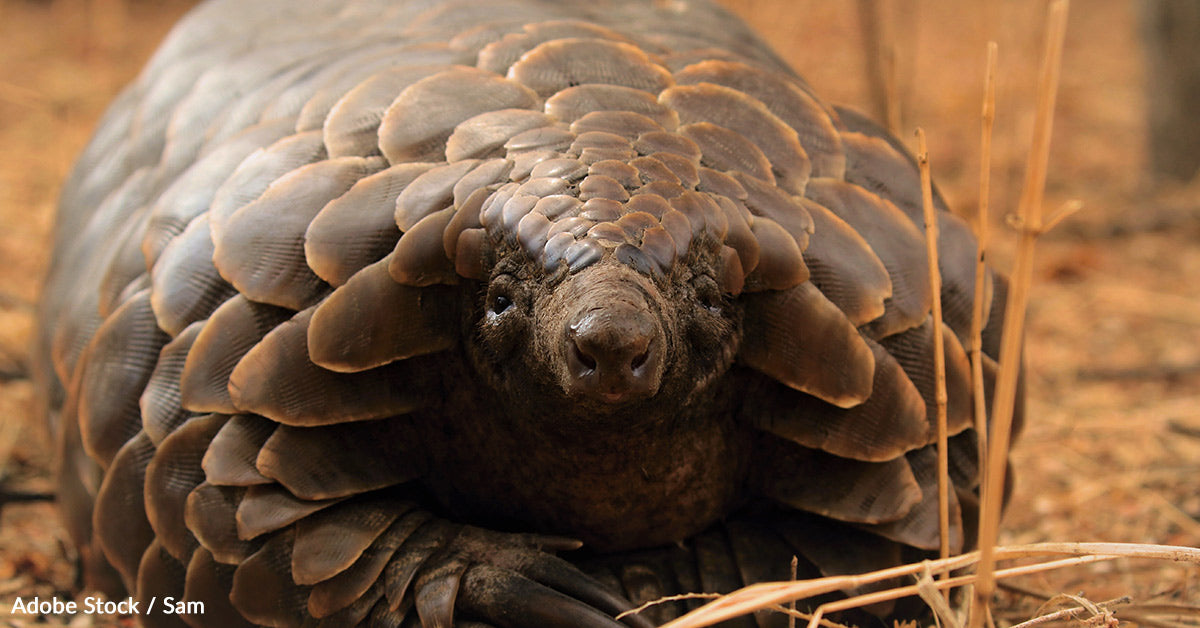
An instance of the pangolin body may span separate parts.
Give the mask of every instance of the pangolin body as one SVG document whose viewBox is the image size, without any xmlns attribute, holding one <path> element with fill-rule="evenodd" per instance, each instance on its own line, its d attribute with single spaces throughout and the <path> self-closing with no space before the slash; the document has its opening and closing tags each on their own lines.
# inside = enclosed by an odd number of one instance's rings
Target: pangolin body
<svg viewBox="0 0 1200 628">
<path fill-rule="evenodd" d="M 617 626 L 612 617 L 633 604 L 675 593 L 727 591 L 747 583 L 788 578 L 791 556 L 801 557 L 801 576 L 858 572 L 920 558 L 938 547 L 931 304 L 917 169 L 901 145 L 861 115 L 828 106 L 737 19 L 706 2 L 385 0 L 303 2 L 215 0 L 195 8 L 109 111 L 63 190 L 54 258 L 43 303 L 42 372 L 51 425 L 60 436 L 62 508 L 92 585 L 109 593 L 205 602 L 203 615 L 142 615 L 145 625 Z M 978 479 L 966 356 L 976 251 L 969 229 L 938 200 L 949 399 L 952 547 L 971 545 Z M 988 272 L 985 370 L 989 391 L 998 348 L 1005 282 Z M 673 602 L 621 621 L 642 627 L 684 613 L 694 602 Z M 904 610 L 884 603 L 871 608 L 880 617 Z"/>
</svg>

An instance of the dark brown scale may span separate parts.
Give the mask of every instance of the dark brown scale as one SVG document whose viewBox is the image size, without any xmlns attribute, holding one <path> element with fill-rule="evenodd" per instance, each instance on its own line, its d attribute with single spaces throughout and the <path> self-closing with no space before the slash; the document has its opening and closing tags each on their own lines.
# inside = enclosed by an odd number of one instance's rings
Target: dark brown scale
<svg viewBox="0 0 1200 628">
<path fill-rule="evenodd" d="M 802 578 L 859 573 L 933 555 L 938 545 L 931 307 L 916 168 L 900 144 L 863 116 L 825 104 L 743 25 L 706 0 L 677 3 L 505 0 L 286 3 L 212 0 L 183 21 L 154 63 L 116 104 L 64 188 L 56 257 L 46 284 L 39 357 L 49 421 L 63 443 L 59 498 L 89 586 L 113 596 L 168 596 L 207 604 L 190 625 L 650 628 L 701 604 L 688 598 L 615 620 L 635 603 L 688 592 L 720 592 L 789 576 L 793 554 Z M 974 286 L 975 243 L 964 221 L 940 211 L 941 263 L 949 389 L 952 545 L 972 546 L 979 476 L 964 344 Z M 984 387 L 992 395 L 1007 283 L 987 274 Z M 833 617 L 860 625 L 918 618 L 902 602 Z M 785 616 L 762 612 L 726 625 L 783 627 Z M 176 625 L 177 616 L 142 616 L 145 626 Z"/>
</svg>

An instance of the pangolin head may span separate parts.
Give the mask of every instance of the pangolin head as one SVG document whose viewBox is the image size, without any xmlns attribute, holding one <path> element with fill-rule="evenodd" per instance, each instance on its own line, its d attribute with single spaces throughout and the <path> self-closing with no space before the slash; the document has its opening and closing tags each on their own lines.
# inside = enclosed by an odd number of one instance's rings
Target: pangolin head
<svg viewBox="0 0 1200 628">
<path fill-rule="evenodd" d="M 785 289 L 808 279 L 797 239 L 766 217 L 755 217 L 745 203 L 748 194 L 736 178 L 701 165 L 701 149 L 688 135 L 704 136 L 711 125 L 698 124 L 670 133 L 648 116 L 627 112 L 593 112 L 570 124 L 557 121 L 517 133 L 504 143 L 505 156 L 474 162 L 463 181 L 482 171 L 485 184 L 461 192 L 456 206 L 430 216 L 431 230 L 415 225 L 403 238 L 440 236 L 442 247 L 413 246 L 414 254 L 407 257 L 403 239 L 395 258 L 409 261 L 407 267 L 393 264 L 393 276 L 402 282 L 429 275 L 423 269 L 442 264 L 446 280 L 461 278 L 481 282 L 467 332 L 477 369 L 511 397 L 565 400 L 600 415 L 643 402 L 685 403 L 728 369 L 737 351 L 740 319 L 737 296 L 746 290 Z M 530 111 L 492 113 L 493 118 L 530 118 Z M 760 235 L 789 245 L 760 246 Z M 439 258 L 431 262 L 417 253 L 423 251 Z"/>
</svg>

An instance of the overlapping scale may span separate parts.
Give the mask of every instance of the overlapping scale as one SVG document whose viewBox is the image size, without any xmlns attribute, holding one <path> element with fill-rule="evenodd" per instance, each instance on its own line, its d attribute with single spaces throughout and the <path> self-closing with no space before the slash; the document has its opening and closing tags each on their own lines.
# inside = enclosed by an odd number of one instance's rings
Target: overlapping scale
<svg viewBox="0 0 1200 628">
<path fill-rule="evenodd" d="M 409 536 L 424 520 L 402 512 L 400 517 L 369 546 L 354 563 L 337 575 L 315 585 L 308 600 L 308 609 L 316 617 L 326 617 L 350 605 L 353 601 L 361 598 L 379 579 L 391 558 Z"/>
<path fill-rule="evenodd" d="M 110 244 L 113 254 L 108 258 L 101 275 L 97 292 L 99 313 L 103 316 L 108 316 L 131 296 L 149 285 L 149 279 L 143 256 L 136 246 L 141 231 L 145 225 L 147 216 L 144 210 L 114 235 L 115 239 Z"/>
<path fill-rule="evenodd" d="M 162 193 L 151 207 L 149 219 L 141 247 L 142 253 L 149 264 L 153 265 L 166 245 L 198 216 L 208 210 L 218 188 L 251 153 L 292 134 L 292 125 L 287 121 L 272 121 L 249 128 L 209 151 L 183 173 Z"/>
<path fill-rule="evenodd" d="M 789 76 L 743 63 L 720 60 L 706 60 L 688 66 L 676 72 L 673 77 L 680 85 L 693 85 L 704 82 L 720 85 L 742 92 L 762 102 L 769 111 L 798 133 L 800 142 L 812 163 L 812 176 L 842 178 L 846 168 L 846 159 L 837 127 L 828 110 L 802 87 L 802 83 Z"/>
<path fill-rule="evenodd" d="M 163 440 L 146 470 L 145 513 L 161 546 L 176 559 L 187 564 L 197 543 L 185 520 L 185 507 L 189 494 L 206 479 L 201 462 L 209 443 L 228 418 L 223 415 L 207 415 L 189 420 Z"/>
<path fill-rule="evenodd" d="M 291 135 L 279 140 L 267 147 L 252 153 L 242 161 L 234 171 L 215 192 L 209 208 L 209 221 L 215 240 L 222 236 L 225 221 L 237 210 L 259 198 L 275 180 L 300 167 L 326 158 L 326 149 L 320 133 L 316 131 Z"/>
<path fill-rule="evenodd" d="M 147 518 L 143 500 L 143 491 L 146 468 L 155 453 L 155 446 L 142 431 L 122 446 L 112 461 L 97 494 L 94 508 L 95 536 L 107 559 L 119 572 L 127 588 L 137 581 L 138 565 L 144 552 L 156 536 Z"/>
<path fill-rule="evenodd" d="M 526 53 L 508 69 L 508 77 L 527 86 L 544 99 L 568 87 L 589 84 L 621 85 L 657 94 L 674 83 L 669 72 L 649 58 L 643 50 L 634 45 L 605 39 L 585 38 L 567 38 L 546 41 Z"/>
<path fill-rule="evenodd" d="M 304 235 L 311 221 L 327 203 L 343 195 L 359 180 L 380 169 L 383 165 L 378 158 L 342 157 L 303 166 L 278 179 L 256 200 L 233 213 L 221 231 L 214 234 L 215 247 L 213 261 L 223 277 L 236 287 L 240 293 L 253 300 L 299 310 L 309 306 L 325 289 L 325 283 L 308 268 L 304 247 Z"/>
<path fill-rule="evenodd" d="M 448 162 L 455 162 L 465 159 L 483 159 L 502 155 L 502 148 L 509 139 L 525 131 L 551 126 L 554 122 L 553 118 L 541 112 L 525 109 L 508 108 L 494 111 L 487 111 L 467 119 L 455 126 L 446 143 L 445 157 Z"/>
<path fill-rule="evenodd" d="M 288 628 L 303 626 L 306 615 L 307 598 L 311 588 L 297 585 L 291 580 L 290 571 L 294 533 L 289 529 L 273 536 L 256 552 L 238 566 L 234 574 L 230 598 L 235 608 L 252 623 Z"/>
<path fill-rule="evenodd" d="M 540 101 L 535 93 L 518 83 L 504 79 L 492 73 L 469 67 L 454 67 L 422 79 L 405 88 L 388 108 L 379 126 L 379 145 L 385 157 L 393 164 L 409 161 L 437 160 L 444 157 L 447 139 L 459 124 L 481 113 L 507 108 L 528 109 L 535 107 Z"/>
<path fill-rule="evenodd" d="M 257 470 L 256 463 L 258 454 L 266 440 L 273 434 L 278 424 L 265 418 L 252 415 L 237 415 L 229 418 L 215 435 L 204 454 L 202 461 L 202 466 L 207 481 L 213 484 L 228 486 L 248 486 L 270 483 L 271 479 L 264 476 Z"/>
<path fill-rule="evenodd" d="M 930 442 L 930 427 L 923 398 L 897 360 L 876 342 L 865 340 L 874 355 L 875 368 L 870 397 L 860 404 L 851 408 L 840 408 L 811 396 L 777 386 L 770 386 L 751 397 L 743 411 L 745 420 L 761 429 L 811 449 L 818 449 L 840 457 L 873 462 L 885 462 Z"/>
<path fill-rule="evenodd" d="M 901 552 L 902 546 L 876 535 L 850 528 L 830 519 L 801 513 L 790 513 L 779 521 L 772 522 L 772 527 L 802 556 L 813 563 L 824 576 L 849 576 L 886 569 L 905 562 Z M 846 595 L 857 595 L 898 586 L 900 582 L 896 580 L 844 589 Z M 891 613 L 894 603 L 885 603 L 885 607 L 873 609 L 881 614 Z"/>
<path fill-rule="evenodd" d="M 299 93 L 314 88 L 311 82 L 322 70 L 320 59 L 307 54 L 252 88 L 210 120 L 205 120 L 204 137 L 199 147 L 201 151 L 211 142 L 220 142 L 241 130 L 264 120 L 285 120 L 295 126 L 296 115 L 308 95 Z M 177 149 L 187 144 L 171 142 L 167 147 L 177 152 L 164 156 L 173 159 L 179 159 L 186 156 L 185 152 Z M 327 54 L 336 54 L 346 49 L 342 47 L 321 51 Z"/>
<path fill-rule="evenodd" d="M 339 373 L 322 368 L 310 361 L 308 347 L 308 327 L 314 311 L 310 308 L 274 328 L 237 363 L 229 378 L 229 392 L 236 411 L 259 414 L 286 425 L 311 426 L 381 418 L 409 412 L 424 405 L 426 393 L 422 383 L 426 373 L 417 359 L 407 360 L 356 373 Z"/>
<path fill-rule="evenodd" d="M 978 253 L 977 245 L 970 227 L 960 217 L 944 212 L 938 212 L 938 245 L 939 265 L 942 281 L 942 318 L 964 344 L 969 343 L 975 291 L 975 274 L 974 261 Z M 993 294 L 993 274 L 990 268 L 985 267 L 984 278 L 983 309 L 985 316 L 990 311 Z M 985 318 L 983 322 L 985 326 L 989 321 Z"/>
<path fill-rule="evenodd" d="M 194 323 L 163 347 L 153 372 L 139 400 L 139 405 L 142 417 L 142 428 L 157 446 L 172 432 L 193 415 L 181 407 L 180 377 L 189 352 L 204 323 Z"/>
<path fill-rule="evenodd" d="M 905 456 L 882 462 L 865 462 L 838 457 L 816 450 L 807 449 L 776 437 L 764 435 L 757 450 L 758 455 L 770 456 L 773 463 L 757 480 L 761 494 L 782 504 L 842 521 L 875 524 L 898 521 L 915 509 L 923 507 L 923 483 L 919 483 Z M 935 512 L 937 499 L 933 498 Z"/>
<path fill-rule="evenodd" d="M 660 103 L 654 95 L 638 89 L 614 85 L 591 84 L 569 87 L 560 91 L 546 99 L 544 112 L 562 121 L 572 123 L 590 113 L 600 111 L 621 111 L 637 113 L 650 119 L 666 130 L 674 130 L 679 124 L 678 114 L 672 109 Z"/>
<path fill-rule="evenodd" d="M 390 255 L 355 275 L 314 310 L 307 331 L 308 354 L 317 366 L 341 372 L 358 372 L 398 360 L 445 350 L 457 343 L 457 326 L 446 324 L 457 319 L 457 291 L 443 287 L 419 288 L 398 283 L 388 271 L 395 258 Z M 430 236 L 435 255 L 442 256 L 440 232 Z"/>
<path fill-rule="evenodd" d="M 450 206 L 453 200 L 453 191 L 457 183 L 480 162 L 476 160 L 465 160 L 449 164 L 436 166 L 416 177 L 397 197 L 394 218 L 400 230 L 406 232 L 410 230 L 423 218 L 435 212 Z"/>
<path fill-rule="evenodd" d="M 638 113 L 627 111 L 594 111 L 579 118 L 570 125 L 570 131 L 576 134 L 580 134 L 591 131 L 602 131 L 620 135 L 632 140 L 647 134 L 664 132 L 662 128 L 657 122 L 646 116 Z"/>
<path fill-rule="evenodd" d="M 202 547 L 194 551 L 187 567 L 183 599 L 185 603 L 201 602 L 205 611 L 202 615 L 188 616 L 194 628 L 253 628 L 250 623 L 236 611 L 229 600 L 235 567 L 216 562 L 208 550 Z"/>
<path fill-rule="evenodd" d="M 769 111 L 762 102 L 734 89 L 706 83 L 698 85 L 674 87 L 664 91 L 659 99 L 678 113 L 682 124 L 707 122 L 732 131 L 759 147 L 767 158 L 780 187 L 793 194 L 803 194 L 812 169 L 810 161 L 794 130 Z"/>
<path fill-rule="evenodd" d="M 379 497 L 349 501 L 332 508 L 328 508 L 302 520 L 297 524 L 292 566 L 293 579 L 300 585 L 314 585 L 333 577 L 349 568 L 405 510 L 404 504 L 393 499 Z"/>
<path fill-rule="evenodd" d="M 140 617 L 140 621 L 149 628 L 185 628 L 187 625 L 175 611 L 177 607 L 165 608 L 165 600 L 179 600 L 183 598 L 186 578 L 186 565 L 182 564 L 168 553 L 157 539 L 146 550 L 139 563 L 135 592 L 136 597 L 141 600 L 158 600 L 163 602 L 153 608 L 147 603 Z"/>
<path fill-rule="evenodd" d="M 69 458 L 64 493 L 73 510 L 89 509 L 94 478 L 101 478 L 94 521 L 101 550 L 138 594 L 206 601 L 208 612 L 191 625 L 394 625 L 447 623 L 457 602 L 470 612 L 500 608 L 477 594 L 484 583 L 512 594 L 538 591 L 532 581 L 475 568 L 441 550 L 460 527 L 379 495 L 425 475 L 438 443 L 421 442 L 409 420 L 436 418 L 450 372 L 443 364 L 464 333 L 462 314 L 496 257 L 523 252 L 535 277 L 562 276 L 612 257 L 665 286 L 702 266 L 745 318 L 737 371 L 751 380 L 738 417 L 772 465 L 751 471 L 751 488 L 791 514 L 765 524 L 734 517 L 714 533 L 693 538 L 695 553 L 664 571 L 627 561 L 608 577 L 633 598 L 656 597 L 687 580 L 692 591 L 773 577 L 770 552 L 791 545 L 828 575 L 887 566 L 901 560 L 900 547 L 936 549 L 936 477 L 931 446 L 932 388 L 929 294 L 915 165 L 899 142 L 859 115 L 827 108 L 775 57 L 721 12 L 697 5 L 587 7 L 580 10 L 604 25 L 552 18 L 569 13 L 566 7 L 509 0 L 497 4 L 292 5 L 275 12 L 252 6 L 218 27 L 209 8 L 198 10 L 202 33 L 175 39 L 113 113 L 64 196 L 61 267 L 50 296 L 54 369 L 71 388 L 62 415 L 106 473 Z M 945 213 L 939 215 L 944 311 L 950 396 L 953 545 L 972 537 L 978 471 L 961 340 L 969 327 L 975 248 L 965 223 Z M 985 354 L 998 354 L 1006 284 L 987 275 Z M 85 540 L 92 532 L 74 512 L 71 533 Z M 989 395 L 996 367 L 989 357 L 983 370 Z M 149 626 L 175 620 L 161 615 L 144 618 Z M 311 19 L 310 29 L 282 25 Z"/>
<path fill-rule="evenodd" d="M 739 357 L 742 362 L 787 386 L 812 395 L 839 407 L 850 408 L 862 403 L 871 395 L 876 363 L 872 349 L 844 315 L 810 283 L 804 283 L 785 291 L 749 293 L 744 296 L 746 329 L 754 330 L 743 339 Z"/>
<path fill-rule="evenodd" d="M 296 116 L 295 127 L 299 132 L 321 129 L 331 110 L 348 92 L 377 73 L 405 66 L 464 63 L 468 56 L 461 51 L 453 50 L 446 46 L 434 46 L 415 44 L 398 45 L 385 41 L 369 46 L 356 55 L 349 55 L 323 68 L 318 76 L 314 78 L 314 91 L 304 104 Z"/>
<path fill-rule="evenodd" d="M 808 186 L 807 196 L 844 221 L 866 241 L 887 270 L 892 287 L 891 296 L 885 300 L 885 313 L 868 325 L 872 337 L 881 338 L 918 325 L 924 320 L 932 305 L 932 296 L 923 236 L 916 226 L 892 204 L 857 186 L 830 179 L 814 179 Z"/>
<path fill-rule="evenodd" d="M 358 180 L 348 191 L 325 205 L 310 222 L 304 236 L 304 252 L 308 265 L 317 276 L 334 286 L 341 286 L 355 273 L 386 255 L 394 246 L 401 234 L 395 220 L 396 200 L 409 185 L 436 164 L 417 162 L 396 165 Z"/>
<path fill-rule="evenodd" d="M 396 67 L 379 72 L 366 79 L 348 92 L 332 107 L 324 122 L 321 132 L 323 143 L 328 149 L 330 157 L 381 155 L 378 130 L 388 108 L 399 94 L 410 85 L 422 79 L 450 69 L 455 66 L 436 63 Z"/>
<path fill-rule="evenodd" d="M 201 149 L 208 127 L 226 108 L 237 105 L 240 100 L 231 99 L 230 94 L 240 94 L 244 97 L 254 93 L 276 75 L 304 62 L 307 57 L 321 54 L 321 48 L 330 48 L 329 43 L 310 42 L 289 42 L 266 47 L 253 56 L 235 57 L 228 63 L 212 67 L 201 75 L 188 94 L 173 110 L 166 133 L 167 140 L 161 160 L 168 171 L 177 171 L 192 161 Z"/>
<path fill-rule="evenodd" d="M 887 269 L 866 240 L 845 221 L 821 205 L 811 202 L 804 206 L 812 220 L 814 233 L 802 255 L 811 273 L 811 280 L 823 294 L 838 306 L 856 327 L 860 327 L 883 316 L 886 310 L 885 304 L 892 295 L 892 283 Z"/>
<path fill-rule="evenodd" d="M 236 533 L 238 538 L 243 540 L 258 539 L 264 535 L 279 530 L 323 509 L 338 503 L 340 499 L 313 500 L 297 497 L 284 487 L 278 484 L 265 484 L 248 487 L 236 506 Z"/>
<path fill-rule="evenodd" d="M 139 400 L 154 370 L 160 350 L 170 338 L 158 328 L 150 306 L 149 290 L 143 290 L 115 311 L 96 332 L 87 350 L 86 361 L 79 377 L 78 410 L 83 444 L 88 453 L 104 466 L 108 465 L 122 446 L 141 430 L 142 423 Z"/>
<path fill-rule="evenodd" d="M 593 23 L 571 19 L 535 22 L 525 25 L 522 32 L 508 34 L 499 40 L 488 44 L 479 51 L 477 64 L 479 68 L 502 75 L 527 52 L 543 42 L 557 39 L 574 38 L 604 39 L 619 42 L 630 40 L 615 31 Z"/>
<path fill-rule="evenodd" d="M 679 134 L 696 144 L 701 152 L 700 163 L 719 172 L 737 172 L 744 173 L 774 185 L 775 179 L 770 161 L 760 148 L 739 133 L 709 122 L 696 122 L 679 127 Z"/>
<path fill-rule="evenodd" d="M 215 308 L 237 293 L 236 289 L 222 278 L 213 262 L 214 246 L 207 213 L 195 219 L 176 237 L 166 245 L 151 272 L 151 304 L 160 328 L 174 337 L 190 324 L 208 317 Z"/>
<path fill-rule="evenodd" d="M 188 496 L 185 506 L 185 522 L 200 544 L 212 554 L 215 560 L 223 564 L 236 565 L 258 549 L 262 542 L 239 538 L 237 527 L 237 510 L 247 492 L 246 487 L 219 486 L 205 482 L 196 487 Z"/>
<path fill-rule="evenodd" d="M 810 273 L 801 250 L 790 233 L 773 220 L 763 217 L 756 217 L 751 228 L 751 232 L 760 252 L 758 263 L 746 278 L 747 291 L 770 290 L 787 290 L 802 283 L 810 278 Z"/>
<path fill-rule="evenodd" d="M 807 249 L 815 228 L 814 221 L 803 198 L 793 196 L 757 178 L 741 173 L 736 173 L 734 178 L 744 192 L 745 198 L 743 204 L 753 215 L 766 217 L 778 224 L 792 236 L 798 247 L 803 251 Z"/>
<path fill-rule="evenodd" d="M 844 179 L 848 182 L 860 186 L 872 193 L 888 199 L 917 225 L 923 225 L 923 199 L 915 161 L 892 144 L 888 137 L 869 135 L 857 132 L 843 132 L 842 138 L 846 153 L 847 165 Z"/>
<path fill-rule="evenodd" d="M 277 481 L 299 498 L 307 500 L 324 500 L 362 493 L 406 482 L 424 473 L 426 463 L 420 446 L 406 418 L 398 418 L 306 428 L 281 426 L 267 439 L 257 458 L 257 469 L 265 476 Z"/>
<path fill-rule="evenodd" d="M 936 551 L 940 546 L 938 504 L 938 488 L 937 455 L 933 445 L 910 452 L 899 460 L 911 467 L 913 476 L 920 487 L 921 497 L 911 510 L 900 519 L 869 525 L 868 530 L 883 537 L 925 550 Z M 962 514 L 955 490 L 949 490 L 950 550 L 952 554 L 960 553 L 964 544 Z"/>
<path fill-rule="evenodd" d="M 932 319 L 928 319 L 921 325 L 878 341 L 901 365 L 921 394 L 927 407 L 931 441 L 934 434 L 933 428 L 936 424 L 936 375 L 933 351 L 934 341 Z M 948 429 L 953 434 L 971 426 L 973 413 L 971 404 L 970 367 L 966 353 L 950 329 L 943 327 Z"/>
<path fill-rule="evenodd" d="M 198 413 L 211 412 L 236 413 L 228 388 L 229 378 L 234 368 L 244 355 L 270 331 L 294 315 L 290 310 L 254 302 L 239 294 L 230 299 L 216 310 L 204 324 L 188 352 L 180 378 L 180 403 L 183 409 Z"/>
</svg>

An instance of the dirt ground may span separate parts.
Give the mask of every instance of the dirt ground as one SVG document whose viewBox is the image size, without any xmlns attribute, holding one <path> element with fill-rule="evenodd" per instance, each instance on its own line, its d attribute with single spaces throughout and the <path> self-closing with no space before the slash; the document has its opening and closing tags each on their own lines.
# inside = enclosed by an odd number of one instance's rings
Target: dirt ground
<svg viewBox="0 0 1200 628">
<path fill-rule="evenodd" d="M 1048 210 L 1077 198 L 1085 208 L 1041 240 L 1030 307 L 1026 354 L 1029 372 L 1028 425 L 1013 454 L 1017 490 L 1005 519 L 1001 542 L 1112 541 L 1200 546 L 1200 283 L 1200 179 L 1185 187 L 1153 183 L 1145 172 L 1145 101 L 1136 0 L 1076 0 L 1070 18 L 1046 199 Z M 183 0 L 0 0 L 0 337 L 0 490 L 38 493 L 49 491 L 50 448 L 36 421 L 32 387 L 27 378 L 30 339 L 57 189 L 108 100 L 132 77 L 174 20 L 190 5 Z M 908 140 L 917 125 L 927 130 L 935 178 L 953 207 L 969 215 L 978 203 L 979 129 L 985 42 L 992 38 L 1000 44 L 1000 72 L 993 168 L 994 264 L 1009 268 L 1015 236 L 999 219 L 1016 206 L 1031 129 L 1034 88 L 1046 0 L 888 0 L 877 2 L 887 27 L 877 37 L 892 54 L 901 133 Z M 841 0 L 726 0 L 727 4 L 753 24 L 827 100 L 872 109 L 858 4 Z M 1141 624 L 1153 626 L 1200 626 L 1200 612 L 1145 620 L 1147 606 L 1200 605 L 1200 566 L 1137 560 L 1066 570 L 1016 581 L 1002 592 L 997 620 L 1010 624 L 1030 617 L 1042 599 L 1064 592 L 1102 601 L 1127 595 L 1143 608 Z M 25 625 L 7 615 L 14 596 L 61 594 L 73 584 L 72 555 L 48 503 L 9 503 L 0 517 L 0 625 Z M 90 625 L 82 615 L 71 625 Z"/>
</svg>

